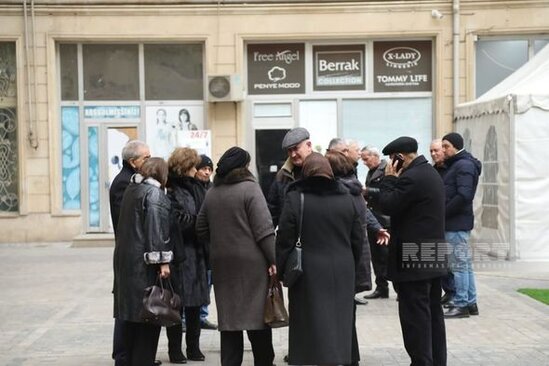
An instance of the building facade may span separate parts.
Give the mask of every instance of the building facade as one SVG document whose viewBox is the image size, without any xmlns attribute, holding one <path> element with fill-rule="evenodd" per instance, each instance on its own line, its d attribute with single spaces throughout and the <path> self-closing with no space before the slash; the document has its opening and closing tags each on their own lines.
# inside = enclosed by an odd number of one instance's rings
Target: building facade
<svg viewBox="0 0 549 366">
<path fill-rule="evenodd" d="M 265 190 L 285 158 L 279 143 L 287 130 L 300 125 L 310 130 L 314 148 L 322 152 L 331 138 L 337 136 L 380 147 L 402 134 L 417 137 L 422 153 L 427 153 L 430 140 L 452 130 L 454 104 L 472 100 L 513 72 L 549 42 L 549 3 L 543 0 L 487 1 L 290 1 L 141 1 L 137 0 L 99 1 L 0 1 L 0 216 L 1 242 L 67 241 L 95 235 L 111 237 L 107 187 L 121 165 L 120 149 L 128 139 L 139 138 L 150 143 L 153 155 L 166 157 L 181 141 L 208 149 L 215 162 L 227 148 L 236 144 L 251 151 L 253 169 Z"/>
</svg>

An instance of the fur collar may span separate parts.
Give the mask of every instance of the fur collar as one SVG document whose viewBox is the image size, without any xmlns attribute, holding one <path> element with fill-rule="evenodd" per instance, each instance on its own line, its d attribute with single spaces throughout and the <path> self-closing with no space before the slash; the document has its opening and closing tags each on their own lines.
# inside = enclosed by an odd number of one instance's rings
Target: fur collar
<svg viewBox="0 0 549 366">
<path fill-rule="evenodd" d="M 213 182 L 214 186 L 227 185 L 235 184 L 241 182 L 246 181 L 250 181 L 254 182 L 256 181 L 254 177 L 250 171 L 246 167 L 234 169 L 224 176 L 219 176 L 217 173 L 214 177 L 214 181 Z"/>
<path fill-rule="evenodd" d="M 327 179 L 323 177 L 309 177 L 295 182 L 289 185 L 288 192 L 295 190 L 299 192 L 307 193 L 311 193 L 317 195 L 333 195 L 346 194 L 350 191 L 341 183 L 339 181 Z"/>
</svg>

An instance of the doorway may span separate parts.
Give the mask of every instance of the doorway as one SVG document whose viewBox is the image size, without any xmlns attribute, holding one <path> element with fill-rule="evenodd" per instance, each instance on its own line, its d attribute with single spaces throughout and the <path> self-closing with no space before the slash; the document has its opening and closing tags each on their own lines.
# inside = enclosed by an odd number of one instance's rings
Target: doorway
<svg viewBox="0 0 549 366">
<path fill-rule="evenodd" d="M 255 130 L 255 145 L 256 167 L 260 186 L 265 196 L 266 197 L 279 169 L 282 167 L 287 157 L 286 152 L 281 149 L 282 141 L 289 129 L 264 129 L 260 130 Z"/>
</svg>

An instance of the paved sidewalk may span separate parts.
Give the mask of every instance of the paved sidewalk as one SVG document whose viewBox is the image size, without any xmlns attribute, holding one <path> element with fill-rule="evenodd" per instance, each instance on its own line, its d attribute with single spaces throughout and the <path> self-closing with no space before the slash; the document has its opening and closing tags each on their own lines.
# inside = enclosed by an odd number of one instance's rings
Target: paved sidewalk
<svg viewBox="0 0 549 366">
<path fill-rule="evenodd" d="M 70 248 L 66 243 L 42 245 L 0 245 L 1 264 L 0 271 L 0 365 L 112 365 L 110 358 L 113 325 L 111 288 L 112 284 L 112 248 Z M 536 262 L 528 263 L 494 263 L 491 269 L 477 270 L 480 316 L 446 321 L 447 330 L 449 365 L 549 365 L 549 307 L 516 292 L 519 287 L 549 288 L 549 263 Z M 409 365 L 409 359 L 403 347 L 394 293 L 388 299 L 373 300 L 367 305 L 358 307 L 357 320 L 362 365 Z M 206 355 L 206 362 L 189 362 L 198 366 L 219 365 L 219 336 L 217 331 L 202 331 L 201 346 Z M 287 329 L 277 329 L 273 334 L 277 366 L 284 366 L 282 358 L 287 351 Z M 166 335 L 162 331 L 157 358 L 168 364 Z M 251 352 L 247 343 L 244 365 L 253 365 Z M 212 320 L 215 320 L 215 306 L 211 306 Z"/>
</svg>

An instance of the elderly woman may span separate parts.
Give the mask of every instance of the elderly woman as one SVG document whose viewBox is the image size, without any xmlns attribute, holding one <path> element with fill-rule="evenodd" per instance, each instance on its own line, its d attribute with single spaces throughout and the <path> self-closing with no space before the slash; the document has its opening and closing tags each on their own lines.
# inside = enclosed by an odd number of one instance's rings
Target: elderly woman
<svg viewBox="0 0 549 366">
<path fill-rule="evenodd" d="M 169 263 L 173 256 L 169 243 L 169 221 L 170 203 L 165 193 L 164 187 L 167 179 L 168 167 L 162 158 L 150 158 L 142 166 L 139 174 L 133 175 L 129 185 L 124 194 L 121 204 L 114 255 L 114 267 L 117 283 L 114 289 L 114 318 L 125 322 L 124 332 L 123 336 L 127 353 L 126 364 L 131 365 L 140 365 L 149 366 L 153 365 L 161 326 L 141 322 L 140 315 L 145 288 L 154 284 L 159 272 L 161 277 L 166 278 L 170 275 Z"/>
<path fill-rule="evenodd" d="M 168 187 L 168 195 L 172 203 L 171 231 L 175 257 L 173 268 L 173 276 L 183 301 L 186 326 L 185 340 L 187 357 L 183 355 L 181 347 L 182 341 L 182 324 L 167 328 L 169 355 L 170 363 L 185 363 L 187 359 L 195 361 L 204 361 L 205 357 L 200 349 L 199 342 L 201 330 L 200 323 L 200 306 L 209 303 L 209 296 L 207 276 L 207 265 L 205 244 L 197 238 L 195 230 L 196 217 L 202 204 L 204 196 L 204 189 L 198 180 L 194 179 L 196 172 L 196 165 L 201 161 L 195 149 L 185 148 L 176 148 L 172 153 L 168 161 L 169 170 Z"/>
<path fill-rule="evenodd" d="M 223 154 L 218 163 L 213 187 L 208 192 L 197 221 L 197 229 L 200 236 L 210 240 L 210 258 L 221 339 L 221 366 L 241 365 L 243 356 L 243 333 L 245 329 L 252 346 L 255 366 L 272 366 L 274 357 L 271 329 L 264 323 L 264 307 L 268 284 L 268 276 L 276 273 L 274 250 L 274 231 L 269 211 L 260 187 L 248 169 L 250 156 L 248 152 L 238 147 L 232 147 Z"/>
<path fill-rule="evenodd" d="M 335 365 L 351 363 L 355 284 L 355 269 L 359 262 L 364 238 L 364 232 L 359 211 L 352 197 L 344 186 L 334 179 L 334 175 L 327 159 L 319 153 L 312 153 L 305 159 L 303 167 L 303 179 L 290 185 L 279 223 L 276 245 L 277 266 L 283 278 L 285 264 L 301 231 L 303 273 L 289 289 L 289 309 L 290 317 L 289 340 L 289 363 L 293 365 Z M 304 194 L 303 221 L 300 229 L 301 201 L 300 194 Z"/>
</svg>

